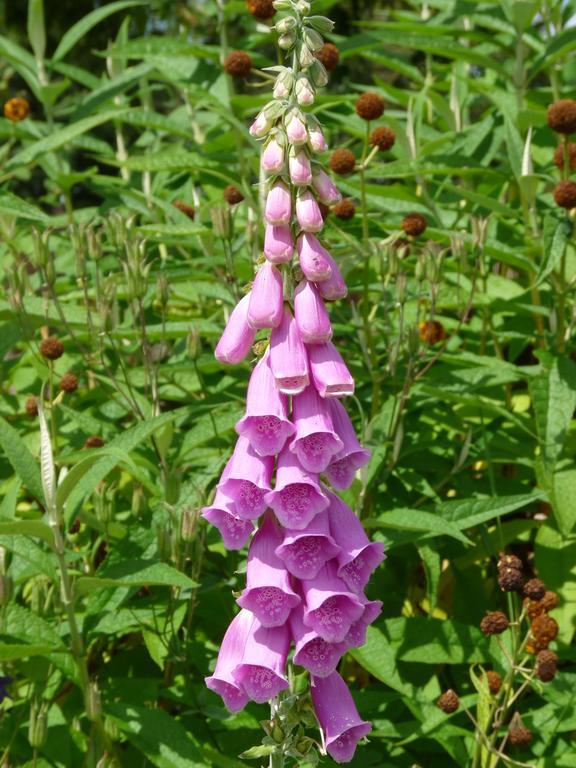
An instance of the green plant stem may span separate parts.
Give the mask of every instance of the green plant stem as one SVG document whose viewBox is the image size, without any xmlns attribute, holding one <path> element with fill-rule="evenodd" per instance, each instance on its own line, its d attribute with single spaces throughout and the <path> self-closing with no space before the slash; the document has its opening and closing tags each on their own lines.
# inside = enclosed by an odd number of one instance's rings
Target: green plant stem
<svg viewBox="0 0 576 768">
<path fill-rule="evenodd" d="M 270 762 L 269 764 L 270 768 L 284 768 L 284 755 L 281 750 L 277 750 L 270 755 Z"/>
</svg>

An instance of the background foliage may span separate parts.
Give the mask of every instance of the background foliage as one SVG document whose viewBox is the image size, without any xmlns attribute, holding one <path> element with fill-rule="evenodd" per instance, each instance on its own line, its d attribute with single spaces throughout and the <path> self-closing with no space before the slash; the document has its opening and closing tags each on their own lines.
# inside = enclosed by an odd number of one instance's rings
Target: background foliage
<svg viewBox="0 0 576 768">
<path fill-rule="evenodd" d="M 271 37 L 239 1 L 133 2 L 47 2 L 45 46 L 40 4 L 3 2 L 0 44 L 2 99 L 25 96 L 32 114 L 19 124 L 0 118 L 0 387 L 0 519 L 2 590 L 0 657 L 8 685 L 0 722 L 1 765 L 75 766 L 99 764 L 231 767 L 241 765 L 236 756 L 260 741 L 261 707 L 231 717 L 203 686 L 243 581 L 244 554 L 228 553 L 199 516 L 232 446 L 234 422 L 241 416 L 249 367 L 222 370 L 211 353 L 235 298 L 251 279 L 261 246 L 257 145 L 247 136 L 247 121 L 268 98 L 270 84 L 255 71 L 247 82 L 233 83 L 222 71 L 221 58 L 228 49 L 250 50 L 257 68 L 277 63 Z M 398 134 L 393 151 L 375 156 L 365 171 L 339 180 L 341 190 L 360 205 L 353 221 L 328 218 L 327 238 L 351 288 L 348 299 L 331 308 L 336 339 L 358 383 L 353 415 L 374 458 L 347 495 L 375 537 L 386 541 L 388 558 L 373 580 L 371 593 L 386 605 L 364 648 L 345 658 L 344 675 L 355 684 L 360 711 L 376 725 L 369 745 L 357 752 L 356 766 L 467 766 L 474 750 L 473 728 L 463 711 L 449 717 L 434 706 L 442 690 L 453 687 L 473 714 L 479 698 L 469 671 L 471 663 L 503 672 L 508 661 L 500 643 L 477 629 L 485 611 L 510 607 L 495 581 L 496 554 L 507 547 L 558 593 L 560 673 L 552 683 L 528 688 L 519 707 L 535 738 L 529 754 L 519 758 L 539 767 L 576 766 L 573 735 L 576 730 L 576 536 L 574 308 L 576 262 L 571 219 L 553 203 L 552 191 L 562 174 L 551 161 L 558 138 L 546 127 L 546 108 L 555 98 L 576 96 L 575 30 L 566 25 L 576 12 L 575 3 L 432 0 L 428 3 L 315 0 L 315 9 L 334 18 L 341 63 L 315 108 L 332 146 L 347 146 L 361 159 L 366 128 L 352 108 L 361 89 L 377 90 L 388 102 L 384 122 Z M 27 400 L 43 389 L 59 477 L 58 502 L 65 518 L 60 548 L 48 523 L 39 466 L 39 422 Z M 406 243 L 399 227 L 404 214 L 423 212 L 430 223 L 424 237 Z M 49 333 L 64 341 L 65 356 L 49 364 L 37 350 Z M 246 201 L 230 210 L 221 193 L 229 183 L 241 188 Z M 79 377 L 73 394 L 59 392 L 60 377 L 69 370 Z M 442 325 L 437 342 L 419 328 L 432 320 Z M 193 220 L 173 205 L 178 200 L 195 207 Z M 84 447 L 96 435 L 103 445 Z"/>
</svg>

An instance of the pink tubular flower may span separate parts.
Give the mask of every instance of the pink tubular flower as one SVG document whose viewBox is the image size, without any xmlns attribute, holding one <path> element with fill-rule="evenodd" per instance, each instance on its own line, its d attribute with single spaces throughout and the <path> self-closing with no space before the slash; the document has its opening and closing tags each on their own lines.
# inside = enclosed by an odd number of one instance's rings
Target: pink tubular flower
<svg viewBox="0 0 576 768">
<path fill-rule="evenodd" d="M 338 400 L 331 398 L 328 402 L 329 409 L 333 425 L 343 444 L 343 449 L 336 455 L 326 471 L 326 476 L 334 488 L 341 490 L 347 489 L 352 483 L 357 470 L 367 464 L 370 459 L 370 451 L 363 448 L 357 438 L 354 427 L 344 407 Z"/>
<path fill-rule="evenodd" d="M 327 343 L 332 337 L 332 329 L 328 313 L 316 286 L 307 280 L 302 280 L 296 288 L 294 296 L 294 311 L 296 323 L 301 340 L 306 344 Z"/>
<path fill-rule="evenodd" d="M 345 682 L 336 671 L 327 677 L 313 677 L 311 691 L 314 708 L 320 725 L 324 733 L 327 751 L 338 764 L 352 761 L 358 742 L 366 736 L 372 729 L 371 724 L 361 719 L 358 713 L 353 699 Z"/>
<path fill-rule="evenodd" d="M 266 495 L 265 501 L 274 511 L 282 526 L 297 530 L 303 530 L 309 525 L 315 515 L 328 507 L 328 499 L 321 489 L 316 479 L 302 468 L 293 453 L 285 446 L 278 458 L 275 489 Z"/>
<path fill-rule="evenodd" d="M 255 332 L 248 323 L 247 317 L 250 298 L 250 294 L 246 294 L 240 301 L 231 313 L 223 333 L 215 349 L 215 357 L 219 362 L 233 365 L 242 362 L 248 354 L 254 342 Z"/>
<path fill-rule="evenodd" d="M 319 396 L 313 386 L 309 386 L 305 391 L 293 398 L 293 422 L 296 428 L 295 437 L 290 446 L 290 450 L 296 455 L 303 468 L 310 472 L 317 473 L 323 472 L 330 463 L 333 457 L 341 451 L 343 446 L 342 442 L 334 430 L 326 403 Z"/>
<path fill-rule="evenodd" d="M 378 600 L 370 601 L 361 594 L 360 598 L 365 605 L 365 609 L 363 614 L 360 619 L 352 624 L 344 642 L 347 648 L 352 648 L 361 647 L 365 644 L 367 627 L 375 621 L 381 613 L 382 607 L 382 602 Z"/>
<path fill-rule="evenodd" d="M 287 397 L 278 391 L 270 366 L 270 354 L 268 349 L 263 358 L 259 361 L 252 374 L 248 388 L 246 414 L 236 425 L 237 433 L 246 437 L 254 451 L 261 456 L 274 456 L 279 453 L 288 438 L 294 434 L 295 428 L 288 416 L 288 402 Z"/>
<path fill-rule="evenodd" d="M 316 577 L 311 580 L 305 580 L 300 583 L 303 597 L 305 602 L 303 619 L 306 626 L 312 629 L 326 641 L 334 643 L 343 642 L 352 624 L 360 618 L 364 612 L 364 605 L 356 594 L 349 591 L 347 585 L 337 574 L 335 562 L 329 561 L 321 569 Z"/>
<path fill-rule="evenodd" d="M 286 132 L 288 140 L 291 144 L 296 145 L 306 144 L 308 138 L 308 134 L 304 122 L 295 114 L 292 115 L 286 124 Z"/>
<path fill-rule="evenodd" d="M 271 328 L 277 327 L 281 323 L 284 309 L 282 275 L 274 265 L 266 261 L 260 268 L 253 282 L 247 315 L 248 324 L 254 329 Z"/>
<path fill-rule="evenodd" d="M 318 291 L 325 300 L 333 301 L 344 298 L 347 294 L 347 286 L 336 262 L 331 255 L 327 253 L 331 271 L 329 278 L 318 283 Z"/>
<path fill-rule="evenodd" d="M 328 146 L 322 131 L 318 125 L 314 125 L 309 128 L 309 141 L 310 145 L 315 152 L 322 152 L 327 150 Z"/>
<path fill-rule="evenodd" d="M 312 181 L 312 172 L 309 158 L 304 150 L 301 150 L 289 156 L 289 166 L 290 178 L 293 184 L 297 186 L 309 185 Z"/>
<path fill-rule="evenodd" d="M 284 147 L 273 137 L 267 144 L 262 154 L 261 161 L 262 169 L 267 173 L 277 173 L 281 171 L 284 166 Z"/>
<path fill-rule="evenodd" d="M 353 395 L 355 386 L 354 381 L 340 354 L 330 341 L 325 344 L 310 345 L 308 348 L 311 374 L 314 384 L 321 397 L 337 397 Z"/>
<path fill-rule="evenodd" d="M 222 697 L 225 705 L 231 712 L 237 712 L 244 708 L 248 701 L 248 696 L 235 679 L 234 674 L 235 669 L 242 660 L 246 643 L 253 621 L 253 616 L 247 611 L 241 611 L 229 625 L 221 644 L 214 673 L 205 679 L 207 687 Z"/>
<path fill-rule="evenodd" d="M 332 272 L 331 258 L 329 253 L 322 246 L 314 234 L 304 232 L 299 237 L 297 243 L 300 267 L 306 278 L 313 282 L 325 280 L 329 278 Z"/>
<path fill-rule="evenodd" d="M 312 183 L 315 190 L 320 201 L 327 205 L 333 205 L 341 200 L 341 195 L 329 176 L 323 171 L 318 171 L 313 177 Z"/>
<path fill-rule="evenodd" d="M 309 376 L 308 359 L 306 350 L 299 336 L 296 323 L 289 310 L 285 308 L 283 319 L 280 325 L 272 331 L 270 345 L 270 365 L 278 389 L 285 394 L 295 395 L 303 391 L 309 383 Z"/>
<path fill-rule="evenodd" d="M 303 231 L 310 232 L 318 232 L 322 230 L 324 223 L 323 217 L 317 202 L 313 194 L 308 190 L 298 192 L 296 204 L 296 213 L 298 224 Z"/>
<path fill-rule="evenodd" d="M 271 263 L 278 264 L 290 262 L 294 252 L 294 245 L 290 227 L 287 225 L 277 225 L 267 224 L 265 232 L 264 253 L 266 257 Z"/>
<path fill-rule="evenodd" d="M 315 578 L 327 561 L 337 556 L 340 551 L 330 533 L 327 510 L 316 513 L 305 530 L 284 529 L 284 538 L 281 544 L 276 548 L 276 553 L 284 563 L 288 571 L 295 577 L 302 580 Z"/>
<path fill-rule="evenodd" d="M 234 676 L 237 685 L 244 691 L 248 698 L 258 703 L 265 703 L 276 696 L 288 687 L 288 681 L 285 675 L 285 665 L 290 643 L 290 632 L 287 624 L 280 627 L 264 628 L 254 616 L 246 642 L 241 663 L 236 666 Z"/>
<path fill-rule="evenodd" d="M 270 490 L 270 483 L 274 462 L 273 457 L 261 457 L 253 451 L 246 437 L 240 436 L 237 441 L 234 452 L 224 471 L 218 488 L 233 501 L 235 514 L 243 520 L 252 520 L 258 518 L 266 509 L 264 497 Z"/>
<path fill-rule="evenodd" d="M 212 506 L 206 507 L 202 510 L 202 516 L 219 530 L 223 540 L 224 546 L 229 550 L 240 550 L 245 546 L 254 528 L 251 522 L 237 517 L 234 513 L 234 503 L 221 491 L 217 489 Z"/>
<path fill-rule="evenodd" d="M 292 211 L 291 204 L 291 195 L 287 186 L 282 181 L 277 181 L 268 192 L 265 209 L 265 219 L 270 224 L 281 225 L 285 225 L 290 223 Z"/>
<path fill-rule="evenodd" d="M 315 632 L 304 625 L 302 607 L 298 606 L 290 616 L 290 627 L 295 646 L 294 663 L 303 667 L 315 676 L 324 677 L 334 672 L 339 661 L 348 646 L 344 643 L 328 643 Z"/>
<path fill-rule="evenodd" d="M 338 567 L 338 576 L 343 579 L 349 589 L 356 593 L 361 593 L 367 584 L 371 574 L 380 564 L 384 558 L 384 545 L 380 542 L 370 542 L 362 524 L 351 508 L 335 494 L 329 491 L 330 506 L 329 510 L 330 530 L 333 537 L 341 550 L 337 557 Z"/>
<path fill-rule="evenodd" d="M 279 557 L 275 554 L 275 550 L 282 542 L 282 536 L 271 515 L 267 514 L 252 540 L 248 555 L 247 574 L 247 585 L 237 602 L 239 606 L 252 612 L 263 627 L 275 627 L 285 624 L 293 608 L 300 603 L 300 599 L 290 585 L 290 577 Z"/>
</svg>

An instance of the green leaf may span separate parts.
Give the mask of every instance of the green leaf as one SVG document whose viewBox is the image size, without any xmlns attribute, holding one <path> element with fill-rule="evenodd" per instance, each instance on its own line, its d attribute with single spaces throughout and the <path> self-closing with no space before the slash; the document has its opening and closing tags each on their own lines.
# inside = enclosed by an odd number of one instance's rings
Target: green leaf
<svg viewBox="0 0 576 768">
<path fill-rule="evenodd" d="M 441 574 L 441 559 L 439 553 L 429 545 L 424 544 L 417 547 L 423 564 L 426 577 L 427 589 L 427 594 L 429 605 L 429 613 L 433 612 L 437 604 L 439 582 Z"/>
<path fill-rule="evenodd" d="M 539 490 L 532 493 L 479 499 L 461 499 L 444 502 L 437 507 L 437 512 L 446 520 L 456 525 L 459 529 L 464 530 L 498 518 L 504 515 L 524 508 L 545 498 L 545 494 Z"/>
<path fill-rule="evenodd" d="M 544 240 L 544 246 L 545 254 L 538 273 L 536 281 L 536 286 L 540 286 L 547 278 L 551 274 L 558 269 L 561 263 L 567 244 L 572 233 L 572 224 L 568 219 L 564 219 L 559 222 L 555 226 L 551 237 L 547 237 L 547 230 L 545 221 Z"/>
<path fill-rule="evenodd" d="M 46 656 L 51 654 L 55 651 L 54 647 L 50 645 L 30 644 L 8 643 L 0 641 L 0 661 L 6 662 L 11 661 L 18 661 L 22 659 L 34 656 Z M 66 649 L 62 648 L 60 652 L 65 652 Z"/>
<path fill-rule="evenodd" d="M 277 747 L 274 745 L 258 745 L 251 748 L 241 753 L 240 758 L 246 760 L 252 760 L 270 756 L 276 751 Z"/>
<path fill-rule="evenodd" d="M 122 1 L 110 3 L 93 11 L 85 16 L 72 26 L 67 31 L 63 36 L 53 56 L 54 61 L 61 59 L 81 40 L 86 37 L 87 33 L 95 26 L 109 16 L 120 11 L 135 7 L 146 5 L 145 0 L 120 0 Z"/>
<path fill-rule="evenodd" d="M 51 220 L 49 216 L 44 213 L 41 209 L 29 202 L 15 195 L 5 191 L 0 197 L 0 212 L 8 214 L 15 217 L 29 220 L 38 223 L 48 224 Z"/>
<path fill-rule="evenodd" d="M 184 574 L 165 563 L 142 560 L 130 560 L 107 568 L 95 577 L 88 576 L 79 578 L 75 584 L 75 593 L 80 595 L 106 588 L 137 587 L 152 585 L 172 586 L 183 588 L 193 588 L 199 585 Z"/>
<path fill-rule="evenodd" d="M 43 492 L 38 462 L 33 457 L 15 429 L 0 416 L 0 444 L 15 472 L 21 479 L 31 493 L 39 500 L 43 500 Z"/>
<path fill-rule="evenodd" d="M 44 59 L 46 46 L 46 37 L 44 17 L 44 0 L 29 0 L 28 5 L 27 30 L 29 42 L 34 53 L 37 61 L 41 61 Z"/>
<path fill-rule="evenodd" d="M 0 537 L 14 535 L 35 537 L 43 540 L 49 544 L 53 544 L 53 537 L 49 526 L 39 520 L 16 520 L 8 521 L 0 520 Z"/>
<path fill-rule="evenodd" d="M 427 533 L 433 536 L 447 535 L 465 544 L 471 544 L 470 540 L 453 524 L 436 514 L 415 509 L 399 508 L 384 513 L 375 518 L 371 518 L 365 521 L 367 527 L 376 527 L 391 528 L 397 530 L 411 531 Z"/>
<path fill-rule="evenodd" d="M 576 469 L 570 469 L 555 472 L 552 481 L 552 485 L 551 502 L 557 522 L 561 532 L 566 536 L 572 532 L 576 523 Z"/>
<path fill-rule="evenodd" d="M 363 647 L 351 650 L 350 653 L 359 664 L 377 679 L 404 695 L 411 696 L 414 692 L 412 685 L 403 679 L 398 670 L 396 660 L 396 654 L 384 634 L 377 628 L 370 626 L 367 631 L 367 638 L 366 643 Z"/>
</svg>

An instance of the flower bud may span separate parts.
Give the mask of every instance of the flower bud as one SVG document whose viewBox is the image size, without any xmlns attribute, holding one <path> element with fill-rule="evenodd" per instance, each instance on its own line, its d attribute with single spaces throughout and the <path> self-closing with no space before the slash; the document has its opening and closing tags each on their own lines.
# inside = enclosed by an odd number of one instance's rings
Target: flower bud
<svg viewBox="0 0 576 768">
<path fill-rule="evenodd" d="M 297 81 L 295 91 L 298 104 L 304 106 L 309 106 L 313 104 L 315 99 L 315 94 L 308 77 L 302 76 Z"/>
<path fill-rule="evenodd" d="M 327 150 L 328 146 L 322 131 L 318 125 L 311 125 L 308 130 L 309 140 L 310 145 L 315 152 L 322 152 Z"/>
<path fill-rule="evenodd" d="M 282 35 L 278 38 L 278 43 L 279 47 L 283 50 L 290 50 L 294 45 L 296 41 L 296 37 L 293 32 L 289 32 Z"/>
<path fill-rule="evenodd" d="M 312 64 L 315 59 L 314 58 L 313 52 L 309 49 L 307 45 L 303 44 L 300 49 L 299 60 L 300 66 L 304 69 L 308 68 Z"/>
<path fill-rule="evenodd" d="M 309 47 L 312 52 L 318 50 L 323 47 L 324 42 L 320 34 L 313 29 L 305 28 L 304 31 L 303 37 L 305 44 Z"/>
<path fill-rule="evenodd" d="M 28 730 L 28 739 L 30 746 L 36 749 L 42 747 L 46 740 L 47 732 L 46 713 L 42 710 L 37 712 L 35 707 L 33 705 L 31 713 Z"/>
<path fill-rule="evenodd" d="M 298 12 L 302 14 L 307 15 L 310 11 L 311 6 L 309 0 L 296 0 L 295 7 Z"/>
<path fill-rule="evenodd" d="M 291 144 L 298 145 L 306 143 L 308 139 L 308 135 L 305 123 L 297 112 L 292 111 L 287 118 L 286 127 L 286 133 L 288 140 Z"/>
<path fill-rule="evenodd" d="M 307 23 L 323 35 L 327 34 L 333 31 L 335 25 L 333 21 L 326 17 L 322 16 L 312 16 L 307 19 Z"/>
<path fill-rule="evenodd" d="M 263 109 L 257 116 L 249 130 L 251 135 L 256 138 L 263 138 L 269 131 L 273 124 L 272 120 L 267 115 Z"/>
<path fill-rule="evenodd" d="M 263 171 L 269 174 L 279 173 L 283 169 L 285 160 L 283 147 L 275 136 L 267 144 L 262 154 L 261 163 Z"/>
<path fill-rule="evenodd" d="M 292 72 L 288 69 L 284 69 L 277 77 L 273 91 L 274 98 L 279 99 L 285 99 L 289 97 L 293 86 L 294 80 Z"/>
<path fill-rule="evenodd" d="M 279 21 L 274 27 L 276 31 L 280 34 L 284 34 L 291 31 L 295 28 L 297 23 L 294 17 L 288 16 Z"/>
<path fill-rule="evenodd" d="M 290 179 L 294 185 L 299 186 L 309 185 L 312 181 L 312 174 L 310 162 L 308 156 L 304 150 L 295 151 L 290 152 L 289 163 Z"/>
<path fill-rule="evenodd" d="M 323 87 L 327 85 L 328 81 L 328 74 L 326 69 L 322 62 L 317 58 L 315 58 L 308 68 L 308 73 L 313 83 L 318 87 Z"/>
</svg>

